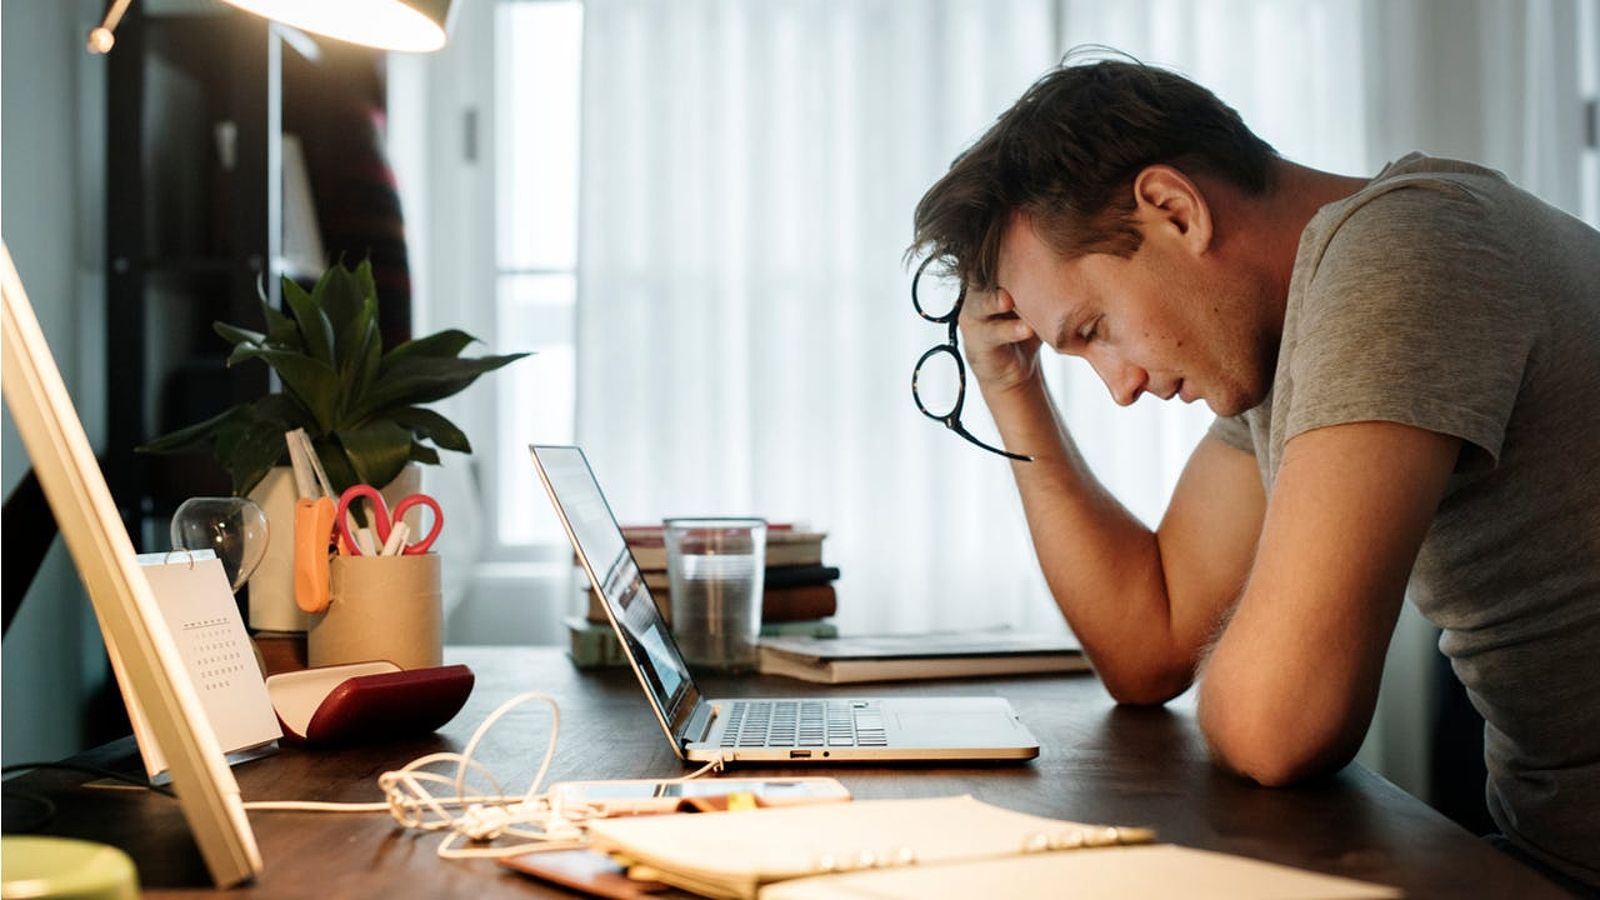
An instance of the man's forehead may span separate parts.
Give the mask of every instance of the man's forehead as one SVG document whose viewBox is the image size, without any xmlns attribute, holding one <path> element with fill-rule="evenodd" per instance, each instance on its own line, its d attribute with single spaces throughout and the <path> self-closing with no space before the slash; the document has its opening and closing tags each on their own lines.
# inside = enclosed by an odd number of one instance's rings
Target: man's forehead
<svg viewBox="0 0 1600 900">
<path fill-rule="evenodd" d="M 1036 221 L 1025 213 L 1017 211 L 1010 216 L 1002 233 L 998 248 L 995 274 L 1000 286 L 1005 287 L 1008 278 L 1014 279 L 1041 268 L 1052 266 L 1057 260 L 1054 253 L 1039 234 Z"/>
</svg>

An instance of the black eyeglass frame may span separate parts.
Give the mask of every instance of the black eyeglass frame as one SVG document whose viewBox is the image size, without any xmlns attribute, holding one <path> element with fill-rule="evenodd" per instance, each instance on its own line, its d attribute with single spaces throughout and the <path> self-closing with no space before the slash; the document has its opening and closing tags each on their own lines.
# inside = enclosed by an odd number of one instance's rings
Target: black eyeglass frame
<svg viewBox="0 0 1600 900">
<path fill-rule="evenodd" d="M 923 415 L 939 423 L 971 443 L 983 449 L 1015 461 L 1031 462 L 1033 457 L 1014 453 L 989 445 L 970 433 L 959 421 L 963 409 L 966 387 L 966 369 L 960 354 L 957 340 L 959 315 L 965 300 L 966 284 L 962 284 L 951 310 L 940 316 L 930 315 L 921 305 L 918 289 L 923 272 L 939 257 L 931 255 L 920 264 L 913 278 L 911 292 L 914 311 L 926 321 L 947 326 L 947 342 L 934 346 L 921 355 L 914 368 L 911 385 L 914 402 Z M 923 404 L 917 387 L 920 374 L 927 361 L 942 353 L 947 354 L 953 359 L 957 374 L 957 389 L 955 401 L 949 413 L 942 416 L 931 411 Z"/>
</svg>

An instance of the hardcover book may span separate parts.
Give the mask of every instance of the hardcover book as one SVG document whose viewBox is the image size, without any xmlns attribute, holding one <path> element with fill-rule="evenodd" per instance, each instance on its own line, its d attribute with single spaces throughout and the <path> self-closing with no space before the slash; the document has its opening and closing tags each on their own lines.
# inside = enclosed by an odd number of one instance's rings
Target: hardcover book
<svg viewBox="0 0 1600 900">
<path fill-rule="evenodd" d="M 838 683 L 1087 671 L 1090 664 L 1075 639 L 1068 635 L 1045 635 L 996 631 L 982 631 L 819 638 L 781 637 L 760 640 L 760 671 L 816 683 Z"/>
</svg>

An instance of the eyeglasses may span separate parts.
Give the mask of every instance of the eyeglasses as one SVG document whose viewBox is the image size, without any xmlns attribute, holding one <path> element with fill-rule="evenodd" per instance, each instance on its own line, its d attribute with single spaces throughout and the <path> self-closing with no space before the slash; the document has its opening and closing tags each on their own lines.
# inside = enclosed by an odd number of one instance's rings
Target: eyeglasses
<svg viewBox="0 0 1600 900">
<path fill-rule="evenodd" d="M 957 276 L 937 270 L 929 274 L 928 267 L 940 257 L 925 259 L 918 268 L 912 283 L 912 301 L 916 313 L 927 321 L 948 326 L 946 342 L 932 347 L 920 357 L 913 372 L 912 393 L 916 405 L 925 416 L 944 425 L 974 445 L 1012 460 L 1032 462 L 1032 457 L 1009 452 L 984 443 L 964 428 L 960 421 L 966 389 L 966 370 L 958 349 L 957 336 L 959 314 L 965 298 L 966 286 Z"/>
</svg>

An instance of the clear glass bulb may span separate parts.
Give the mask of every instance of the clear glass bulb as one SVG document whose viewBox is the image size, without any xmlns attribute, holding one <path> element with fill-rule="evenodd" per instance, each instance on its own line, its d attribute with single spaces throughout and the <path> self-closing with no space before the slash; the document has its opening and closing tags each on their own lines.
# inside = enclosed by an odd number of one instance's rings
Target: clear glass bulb
<svg viewBox="0 0 1600 900">
<path fill-rule="evenodd" d="M 259 505 L 245 498 L 233 497 L 197 497 L 186 500 L 176 511 L 170 525 L 170 539 L 174 550 L 213 550 L 221 561 L 233 591 L 237 592 L 246 582 L 265 556 L 269 539 L 268 519 Z"/>
</svg>

